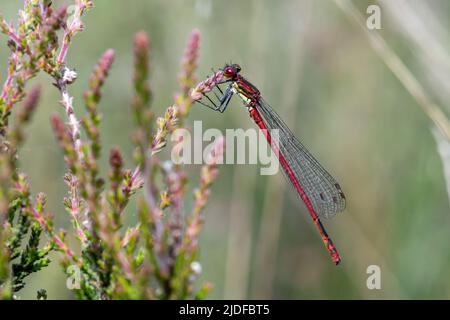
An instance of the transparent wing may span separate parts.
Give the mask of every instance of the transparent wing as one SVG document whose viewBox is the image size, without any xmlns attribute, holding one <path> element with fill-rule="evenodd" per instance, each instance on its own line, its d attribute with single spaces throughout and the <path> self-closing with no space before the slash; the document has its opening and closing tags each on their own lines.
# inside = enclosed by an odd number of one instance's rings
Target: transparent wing
<svg viewBox="0 0 450 320">
<path fill-rule="evenodd" d="M 281 153 L 285 158 L 312 203 L 314 209 L 320 217 L 332 218 L 335 214 L 344 210 L 346 205 L 345 196 L 336 180 L 326 171 L 293 134 L 287 126 L 273 109 L 261 98 L 259 104 L 255 105 L 264 120 L 268 129 L 278 129 L 279 137 L 279 148 Z"/>
</svg>

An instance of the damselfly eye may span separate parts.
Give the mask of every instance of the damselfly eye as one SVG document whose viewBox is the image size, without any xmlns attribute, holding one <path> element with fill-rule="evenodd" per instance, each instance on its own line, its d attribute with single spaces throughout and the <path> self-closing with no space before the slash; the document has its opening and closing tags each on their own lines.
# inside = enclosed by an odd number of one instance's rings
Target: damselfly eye
<svg viewBox="0 0 450 320">
<path fill-rule="evenodd" d="M 235 74 L 236 73 L 233 67 L 229 66 L 224 69 L 224 75 L 229 78 L 233 77 Z"/>
</svg>

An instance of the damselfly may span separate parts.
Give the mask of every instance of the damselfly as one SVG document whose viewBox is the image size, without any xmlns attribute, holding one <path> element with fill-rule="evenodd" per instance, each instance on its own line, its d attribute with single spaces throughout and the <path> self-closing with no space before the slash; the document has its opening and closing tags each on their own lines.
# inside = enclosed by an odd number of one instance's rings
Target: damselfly
<svg viewBox="0 0 450 320">
<path fill-rule="evenodd" d="M 344 210 L 346 202 L 344 194 L 340 186 L 336 181 L 319 163 L 293 134 L 279 116 L 262 97 L 260 91 L 240 74 L 241 69 L 238 64 L 226 65 L 222 70 L 215 72 L 213 76 L 202 82 L 192 91 L 191 96 L 194 100 L 211 109 L 221 112 L 225 111 L 233 95 L 237 95 L 241 98 L 251 117 L 262 131 L 274 151 L 285 174 L 299 196 L 306 206 L 334 263 L 338 264 L 341 260 L 339 253 L 325 229 L 319 217 L 329 218 Z M 275 140 L 272 134 L 274 130 L 278 133 Z M 224 91 L 219 85 L 226 85 Z"/>
</svg>

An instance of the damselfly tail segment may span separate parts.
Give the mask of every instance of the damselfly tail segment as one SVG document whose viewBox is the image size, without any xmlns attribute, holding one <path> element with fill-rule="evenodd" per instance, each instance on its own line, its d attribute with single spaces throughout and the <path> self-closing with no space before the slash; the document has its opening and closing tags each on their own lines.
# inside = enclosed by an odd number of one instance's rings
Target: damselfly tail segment
<svg viewBox="0 0 450 320">
<path fill-rule="evenodd" d="M 341 260 L 339 253 L 327 233 L 319 217 L 330 218 L 345 209 L 346 201 L 344 194 L 340 186 L 336 181 L 319 163 L 293 134 L 279 116 L 262 97 L 258 89 L 252 84 L 239 74 L 241 68 L 235 64 L 226 66 L 198 85 L 191 93 L 192 99 L 216 111 L 224 112 L 234 94 L 239 96 L 248 110 L 251 117 L 262 131 L 271 147 L 277 156 L 284 173 L 300 198 L 305 204 L 334 263 L 338 264 Z M 272 137 L 272 132 L 277 132 L 276 136 Z"/>
<path fill-rule="evenodd" d="M 255 122 L 265 135 L 268 142 L 274 150 L 275 154 L 277 154 L 281 167 L 299 196 L 306 206 L 320 234 L 325 246 L 327 249 L 334 263 L 339 265 L 341 258 L 331 239 L 328 235 L 319 218 L 318 214 L 314 208 L 314 206 L 306 189 L 302 186 L 302 182 L 297 178 L 298 174 L 293 170 L 294 165 L 288 162 L 289 157 L 286 157 L 287 153 L 283 151 L 284 147 L 281 141 L 281 134 L 279 131 L 279 139 L 278 143 L 273 143 L 270 131 L 257 108 L 253 108 L 249 111 L 251 116 Z M 276 149 L 278 144 L 279 149 Z"/>
</svg>

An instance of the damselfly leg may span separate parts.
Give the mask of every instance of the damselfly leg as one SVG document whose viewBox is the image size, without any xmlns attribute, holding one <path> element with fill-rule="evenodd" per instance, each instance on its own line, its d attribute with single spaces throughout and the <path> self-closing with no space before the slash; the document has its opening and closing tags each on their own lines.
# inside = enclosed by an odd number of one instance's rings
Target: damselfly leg
<svg viewBox="0 0 450 320">
<path fill-rule="evenodd" d="M 226 109 L 234 92 L 232 89 L 232 83 L 230 79 L 224 80 L 219 82 L 215 84 L 213 89 L 207 94 L 202 92 L 202 94 L 205 99 L 195 101 L 215 111 L 219 111 L 219 112 L 223 113 Z M 227 84 L 228 84 L 225 89 L 221 89 L 220 85 Z M 214 70 L 213 71 L 215 74 Z"/>
</svg>

